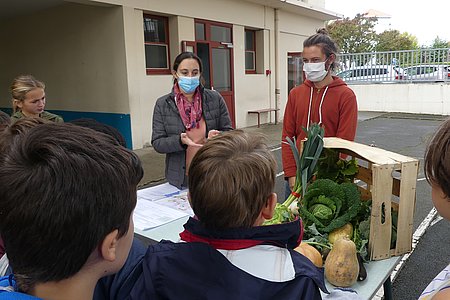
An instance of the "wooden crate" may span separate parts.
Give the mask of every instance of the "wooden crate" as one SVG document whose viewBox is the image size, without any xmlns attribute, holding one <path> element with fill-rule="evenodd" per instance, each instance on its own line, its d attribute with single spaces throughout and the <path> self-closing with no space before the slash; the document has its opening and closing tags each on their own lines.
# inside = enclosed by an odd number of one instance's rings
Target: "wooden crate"
<svg viewBox="0 0 450 300">
<path fill-rule="evenodd" d="M 412 250 L 412 233 L 416 194 L 416 186 L 419 163 L 416 159 L 381 149 L 337 138 L 324 138 L 324 147 L 336 149 L 341 153 L 357 158 L 359 169 L 356 178 L 360 180 L 358 184 L 363 200 L 372 199 L 372 205 L 370 225 L 369 250 L 371 260 L 379 260 L 401 255 Z M 395 248 L 390 249 L 391 231 L 391 207 L 398 212 L 397 237 Z M 383 209 L 385 213 L 383 221 L 382 216 Z"/>
</svg>

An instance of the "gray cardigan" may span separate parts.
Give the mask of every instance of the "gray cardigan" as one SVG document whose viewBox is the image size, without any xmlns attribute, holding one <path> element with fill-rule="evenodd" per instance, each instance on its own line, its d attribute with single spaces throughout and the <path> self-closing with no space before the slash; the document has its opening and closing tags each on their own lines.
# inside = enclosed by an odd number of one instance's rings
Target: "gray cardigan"
<svg viewBox="0 0 450 300">
<path fill-rule="evenodd" d="M 173 92 L 158 98 L 153 113 L 153 128 L 151 141 L 152 145 L 157 152 L 166 154 L 165 165 L 165 176 L 169 183 L 179 188 L 184 184 L 188 184 L 185 182 L 186 164 L 186 146 L 181 144 L 180 134 L 186 131 L 177 107 L 175 101 L 175 96 Z M 206 137 L 210 130 L 228 131 L 233 129 L 229 114 L 224 100 L 218 92 L 212 90 L 201 88 L 202 110 L 203 115 L 206 125 Z"/>
</svg>

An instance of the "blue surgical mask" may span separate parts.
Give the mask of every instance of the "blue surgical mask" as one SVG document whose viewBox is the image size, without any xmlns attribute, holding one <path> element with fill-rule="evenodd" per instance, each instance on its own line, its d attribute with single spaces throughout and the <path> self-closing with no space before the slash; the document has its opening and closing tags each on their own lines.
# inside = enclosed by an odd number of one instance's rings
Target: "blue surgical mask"
<svg viewBox="0 0 450 300">
<path fill-rule="evenodd" d="M 194 92 L 195 90 L 199 85 L 199 76 L 193 77 L 182 76 L 178 76 L 177 82 L 179 86 L 185 93 L 190 94 Z"/>
</svg>

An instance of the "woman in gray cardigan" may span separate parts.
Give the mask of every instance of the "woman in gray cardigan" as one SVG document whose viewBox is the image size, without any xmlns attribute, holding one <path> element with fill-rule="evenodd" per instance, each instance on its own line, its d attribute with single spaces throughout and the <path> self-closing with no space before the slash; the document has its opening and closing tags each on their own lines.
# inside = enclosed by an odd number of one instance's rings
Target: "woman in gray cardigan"
<svg viewBox="0 0 450 300">
<path fill-rule="evenodd" d="M 202 63 L 199 57 L 191 52 L 184 52 L 176 57 L 172 70 L 174 81 L 172 92 L 159 98 L 156 103 L 153 114 L 153 120 L 152 145 L 157 152 L 166 154 L 165 167 L 165 176 L 169 183 L 181 189 L 187 187 L 187 173 L 191 159 L 206 140 L 218 134 L 222 131 L 232 130 L 232 123 L 224 100 L 218 92 L 204 88 L 200 84 L 202 69 Z"/>
</svg>

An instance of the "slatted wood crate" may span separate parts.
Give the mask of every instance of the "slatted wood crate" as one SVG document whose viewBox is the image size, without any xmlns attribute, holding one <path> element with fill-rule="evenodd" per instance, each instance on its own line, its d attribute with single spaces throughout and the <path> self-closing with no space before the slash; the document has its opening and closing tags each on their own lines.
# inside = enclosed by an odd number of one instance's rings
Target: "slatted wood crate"
<svg viewBox="0 0 450 300">
<path fill-rule="evenodd" d="M 369 248 L 370 260 L 379 260 L 401 255 L 412 250 L 412 240 L 413 220 L 416 196 L 416 186 L 419 163 L 417 159 L 409 157 L 385 150 L 337 138 L 324 138 L 324 147 L 336 149 L 341 153 L 357 158 L 359 170 L 356 176 L 363 200 L 372 199 L 372 205 L 370 225 Z M 392 222 L 391 207 L 398 212 L 397 235 L 395 247 L 391 249 L 391 226 Z"/>
</svg>

